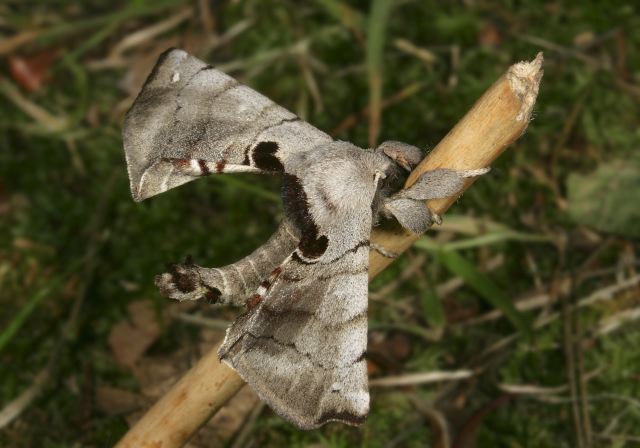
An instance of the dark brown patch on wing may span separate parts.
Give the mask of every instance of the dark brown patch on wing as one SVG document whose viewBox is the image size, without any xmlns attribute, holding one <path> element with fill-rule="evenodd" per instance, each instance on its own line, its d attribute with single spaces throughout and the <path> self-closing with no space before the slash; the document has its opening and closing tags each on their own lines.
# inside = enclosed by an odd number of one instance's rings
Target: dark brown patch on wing
<svg viewBox="0 0 640 448">
<path fill-rule="evenodd" d="M 246 300 L 246 306 L 248 310 L 251 310 L 255 308 L 262 300 L 262 296 L 258 294 L 255 294 L 251 296 Z"/>
<path fill-rule="evenodd" d="M 268 141 L 259 143 L 253 148 L 252 157 L 255 166 L 266 171 L 270 171 L 281 172 L 285 170 L 281 162 L 275 154 L 280 146 L 275 142 Z"/>
<path fill-rule="evenodd" d="M 327 249 L 328 245 L 328 238 L 324 235 L 319 236 L 321 237 L 316 237 L 316 235 L 309 235 L 308 238 L 305 234 L 299 242 L 299 248 L 305 258 L 318 258 L 324 254 Z"/>
<path fill-rule="evenodd" d="M 290 218 L 293 223 L 300 231 L 301 237 L 299 245 L 299 249 L 305 258 L 317 258 L 323 255 L 328 246 L 328 238 L 324 235 L 318 235 L 318 228 L 313 219 L 310 213 L 308 199 L 301 182 L 299 178 L 293 175 L 285 174 L 283 177 L 283 182 L 282 193 L 285 212 Z"/>
<path fill-rule="evenodd" d="M 195 277 L 188 272 L 186 273 L 178 271 L 178 264 L 172 264 L 169 271 L 172 277 L 172 280 L 176 288 L 179 291 L 183 293 L 188 293 L 193 291 L 196 287 Z"/>
<path fill-rule="evenodd" d="M 223 172 L 226 165 L 226 161 L 222 160 L 223 161 L 218 161 L 216 164 L 216 171 L 217 173 L 221 173 Z"/>
<path fill-rule="evenodd" d="M 249 154 L 250 150 L 250 145 L 246 147 L 244 151 L 244 159 L 242 163 L 243 165 L 250 166 Z"/>
<path fill-rule="evenodd" d="M 199 167 L 200 167 L 202 177 L 210 174 L 210 172 L 208 168 L 205 160 L 201 159 L 199 159 L 198 162 Z"/>
<path fill-rule="evenodd" d="M 189 159 L 169 158 L 163 158 L 162 160 L 170 163 L 177 169 L 181 171 L 189 169 L 191 161 Z"/>
</svg>

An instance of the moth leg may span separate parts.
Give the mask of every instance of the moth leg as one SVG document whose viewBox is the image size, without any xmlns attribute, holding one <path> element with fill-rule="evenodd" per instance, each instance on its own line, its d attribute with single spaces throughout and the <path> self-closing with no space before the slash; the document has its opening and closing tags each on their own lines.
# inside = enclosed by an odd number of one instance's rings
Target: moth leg
<svg viewBox="0 0 640 448">
<path fill-rule="evenodd" d="M 206 297 L 208 301 L 215 302 L 219 301 L 222 292 L 217 288 L 212 286 L 208 286 L 202 281 L 198 271 L 203 268 L 190 263 L 180 264 L 172 263 L 169 267 L 169 271 L 155 277 L 155 283 L 162 295 L 179 301 L 192 300 L 197 300 Z"/>
<path fill-rule="evenodd" d="M 402 142 L 394 141 L 386 141 L 378 146 L 377 150 L 382 152 L 407 171 L 412 171 L 419 163 L 422 159 L 422 151 L 416 147 Z"/>
<path fill-rule="evenodd" d="M 206 268 L 189 263 L 172 265 L 169 271 L 156 277 L 155 282 L 161 293 L 170 298 L 181 301 L 186 300 L 197 300 L 205 297 L 209 302 L 244 306 L 248 297 L 252 295 L 275 268 L 279 266 L 286 257 L 298 245 L 298 239 L 284 221 L 268 241 L 246 257 L 235 263 L 219 268 Z"/>
<path fill-rule="evenodd" d="M 440 168 L 423 173 L 413 185 L 409 189 L 404 189 L 397 193 L 398 197 L 408 198 L 422 201 L 426 200 L 449 197 L 457 193 L 463 188 L 466 178 L 478 176 L 488 172 L 489 168 L 473 170 L 456 170 Z"/>
<path fill-rule="evenodd" d="M 434 222 L 438 222 L 441 217 L 430 211 L 424 202 L 407 198 L 395 197 L 385 199 L 383 206 L 383 215 L 395 217 L 399 224 L 404 228 L 416 234 L 423 234 Z"/>
<path fill-rule="evenodd" d="M 418 234 L 424 233 L 433 223 L 441 224 L 442 219 L 439 215 L 432 211 L 424 204 L 426 200 L 449 197 L 459 192 L 463 187 L 466 178 L 484 174 L 490 170 L 485 168 L 476 170 L 465 170 L 437 169 L 425 172 L 410 188 L 401 190 L 388 198 L 384 200 L 382 213 L 387 216 L 391 215 L 396 218 L 401 225 L 412 232 Z"/>
</svg>

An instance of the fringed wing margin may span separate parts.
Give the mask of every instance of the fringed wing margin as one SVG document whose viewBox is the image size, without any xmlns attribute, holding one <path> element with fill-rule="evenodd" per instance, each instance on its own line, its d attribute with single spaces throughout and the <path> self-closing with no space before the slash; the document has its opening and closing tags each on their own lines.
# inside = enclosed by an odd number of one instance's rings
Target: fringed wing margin
<svg viewBox="0 0 640 448">
<path fill-rule="evenodd" d="M 368 377 L 365 357 L 367 341 L 368 244 L 363 244 L 329 264 L 308 264 L 295 252 L 277 269 L 249 303 L 253 308 L 235 321 L 228 331 L 225 341 L 219 352 L 221 359 L 235 369 L 270 406 L 274 411 L 303 429 L 314 429 L 330 421 L 339 421 L 353 425 L 361 424 L 366 418 L 369 408 Z"/>
</svg>

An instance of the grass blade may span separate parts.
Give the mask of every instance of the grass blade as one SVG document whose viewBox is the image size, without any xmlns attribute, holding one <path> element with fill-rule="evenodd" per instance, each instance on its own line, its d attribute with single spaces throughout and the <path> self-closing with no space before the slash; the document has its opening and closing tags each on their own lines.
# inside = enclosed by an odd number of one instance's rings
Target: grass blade
<svg viewBox="0 0 640 448">
<path fill-rule="evenodd" d="M 377 141 L 380 129 L 383 75 L 382 70 L 383 53 L 386 36 L 386 30 L 393 2 L 390 0 L 375 0 L 372 6 L 368 23 L 367 46 L 367 66 L 369 81 L 370 96 L 369 101 L 370 116 L 369 127 L 369 146 L 373 147 L 377 146 Z"/>
<path fill-rule="evenodd" d="M 427 323 L 436 330 L 443 331 L 447 323 L 445 310 L 436 290 L 435 286 L 435 280 L 431 274 L 431 272 L 426 272 L 426 281 L 422 281 L 420 285 L 424 291 L 420 298 L 423 315 Z"/>
<path fill-rule="evenodd" d="M 447 251 L 456 251 L 478 247 L 486 246 L 503 242 L 512 241 L 516 241 L 534 243 L 551 243 L 555 240 L 552 236 L 520 232 L 505 230 L 488 233 L 475 237 L 467 238 L 442 244 L 428 237 L 424 237 L 414 244 L 415 247 L 429 251 L 434 251 L 438 250 Z"/>
<path fill-rule="evenodd" d="M 347 4 L 343 2 L 335 0 L 319 0 L 318 3 L 332 16 L 344 26 L 359 35 L 360 35 L 364 28 L 364 19 L 361 13 Z"/>
<path fill-rule="evenodd" d="M 517 310 L 507 296 L 505 296 L 497 285 L 486 275 L 480 271 L 471 263 L 457 252 L 451 251 L 439 251 L 438 258 L 447 269 L 464 280 L 466 284 L 474 290 L 488 302 L 496 308 L 500 309 L 504 314 L 520 332 L 529 337 L 532 335 L 532 331 L 531 324 L 526 316 Z"/>
<path fill-rule="evenodd" d="M 266 190 L 258 185 L 253 184 L 241 178 L 232 176 L 212 176 L 213 179 L 227 186 L 248 192 L 256 196 L 275 203 L 280 203 L 280 195 L 276 193 Z"/>
</svg>

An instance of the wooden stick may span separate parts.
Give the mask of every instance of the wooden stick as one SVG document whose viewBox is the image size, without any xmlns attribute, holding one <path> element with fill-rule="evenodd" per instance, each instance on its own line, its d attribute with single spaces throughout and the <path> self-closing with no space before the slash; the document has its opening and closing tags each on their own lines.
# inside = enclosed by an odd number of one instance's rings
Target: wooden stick
<svg viewBox="0 0 640 448">
<path fill-rule="evenodd" d="M 543 57 L 541 52 L 532 62 L 521 62 L 510 67 L 506 73 L 490 87 L 471 109 L 412 172 L 406 183 L 407 187 L 412 185 L 424 172 L 438 168 L 449 168 L 458 170 L 477 169 L 487 167 L 513 142 L 524 133 L 529 122 L 543 73 L 542 68 Z M 382 250 L 370 252 L 370 278 L 374 277 L 391 263 L 397 255 L 409 248 L 420 236 L 406 231 L 384 232 L 373 230 L 372 235 L 372 245 Z M 441 216 L 460 196 L 453 196 L 448 198 L 428 201 L 427 205 L 434 212 Z M 469 178 L 460 194 L 474 182 L 475 178 Z M 385 257 L 380 252 L 385 252 L 391 256 Z"/>
<path fill-rule="evenodd" d="M 515 64 L 497 81 L 491 86 L 472 108 L 410 175 L 405 185 L 411 186 L 423 172 L 441 167 L 464 170 L 488 167 L 509 145 L 522 135 L 528 124 L 537 95 L 542 74 L 542 53 L 532 61 Z M 244 384 L 243 380 L 230 368 L 218 361 L 217 346 L 208 353 L 161 399 L 136 423 L 116 446 L 120 448 L 139 447 L 154 447 L 173 448 L 183 446 L 192 434 L 232 397 Z M 413 244 L 419 237 L 406 231 L 384 232 L 375 230 L 372 234 L 371 244 L 377 249 L 370 252 L 370 279 L 386 268 L 400 254 Z M 427 205 L 437 214 L 443 214 L 458 198 L 453 197 L 445 199 L 429 201 Z M 468 179 L 465 189 L 472 183 L 474 179 Z"/>
</svg>

